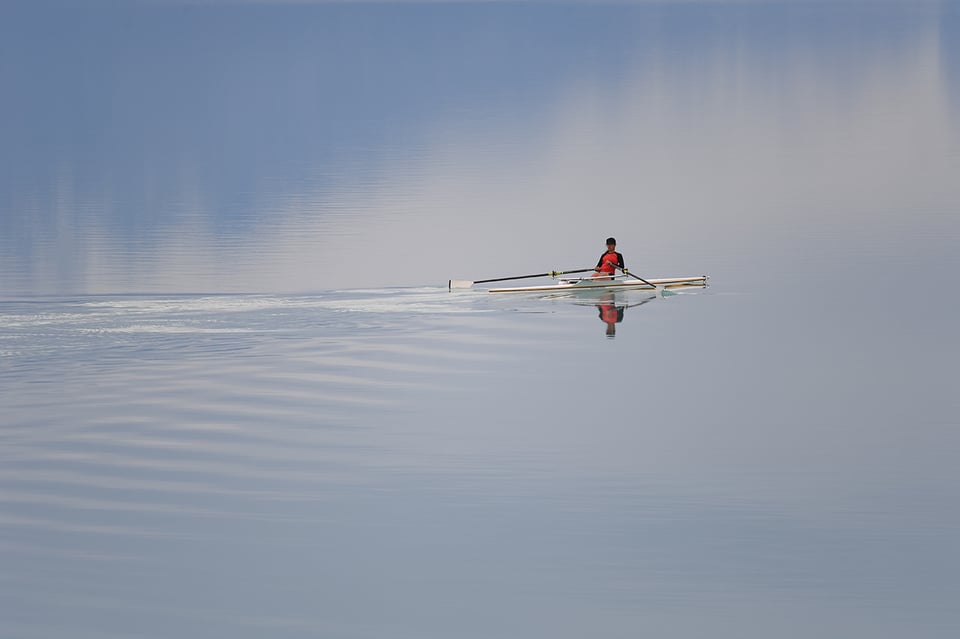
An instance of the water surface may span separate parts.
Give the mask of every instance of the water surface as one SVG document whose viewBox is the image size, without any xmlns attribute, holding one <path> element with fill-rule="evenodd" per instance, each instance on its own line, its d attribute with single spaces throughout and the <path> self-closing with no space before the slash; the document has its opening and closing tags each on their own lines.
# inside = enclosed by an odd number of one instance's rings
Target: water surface
<svg viewBox="0 0 960 639">
<path fill-rule="evenodd" d="M 429 5 L 38 8 L 12 3 L 0 11 L 0 273 L 0 633 L 12 637 L 489 637 L 493 636 L 952 637 L 957 629 L 959 498 L 956 303 L 949 283 L 960 238 L 959 15 L 954 4 L 892 5 Z M 646 277 L 710 274 L 710 287 L 672 296 L 550 297 L 447 290 L 445 281 L 591 267 L 612 233 L 632 270 Z"/>
</svg>

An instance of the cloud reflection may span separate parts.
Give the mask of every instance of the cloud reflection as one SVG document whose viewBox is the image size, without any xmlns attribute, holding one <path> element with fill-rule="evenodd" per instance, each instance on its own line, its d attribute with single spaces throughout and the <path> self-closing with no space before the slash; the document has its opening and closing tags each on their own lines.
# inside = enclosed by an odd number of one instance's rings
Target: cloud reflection
<svg viewBox="0 0 960 639">
<path fill-rule="evenodd" d="M 290 52 L 297 62 L 280 78 L 270 74 L 291 59 L 272 48 L 297 11 L 255 27 L 235 17 L 225 23 L 233 29 L 202 34 L 232 52 L 241 44 L 250 52 L 228 65 L 205 53 L 184 79 L 213 110 L 192 112 L 185 97 L 174 119 L 128 92 L 131 86 L 158 97 L 178 90 L 164 76 L 190 61 L 133 60 L 152 76 L 122 84 L 129 70 L 102 71 L 81 94 L 111 86 L 165 137 L 139 133 L 141 149 L 116 137 L 134 126 L 121 119 L 101 152 L 85 141 L 63 158 L 54 184 L 45 189 L 41 172 L 27 180 L 40 188 L 5 187 L 9 204 L 0 261 L 13 276 L 4 288 L 31 292 L 304 291 L 376 285 L 426 285 L 460 277 L 574 267 L 590 262 L 602 238 L 616 233 L 631 265 L 647 277 L 745 268 L 738 255 L 802 259 L 812 245 L 831 252 L 834 238 L 843 237 L 848 251 L 892 243 L 906 224 L 941 252 L 956 229 L 943 212 L 957 200 L 957 131 L 949 97 L 956 89 L 943 69 L 951 58 L 943 37 L 950 19 L 927 12 L 880 11 L 861 21 L 856 13 L 836 8 L 726 7 L 688 13 L 677 8 L 605 8 L 574 36 L 565 31 L 585 15 L 573 9 L 529 9 L 503 37 L 520 72 L 505 72 L 501 57 L 462 76 L 413 52 L 398 58 L 409 86 L 424 87 L 433 73 L 453 85 L 405 91 L 399 105 L 351 75 L 350 67 L 386 79 L 399 42 L 384 35 L 380 14 L 328 8 L 304 13 L 305 21 L 333 36 L 337 25 L 353 34 L 312 43 L 309 28 L 293 34 Z M 462 62 L 497 51 L 507 9 L 473 9 L 481 15 L 456 59 Z M 544 81 L 533 81 L 544 61 L 519 43 L 539 13 L 548 10 L 559 22 L 533 39 L 568 65 L 550 68 Z M 334 73 L 325 57 L 373 48 Z M 151 36 L 187 34 L 174 18 L 164 18 Z M 442 24 L 459 22 L 453 9 L 422 9 Z M 430 56 L 451 44 L 446 36 L 423 43 Z M 198 88 L 213 75 L 227 73 L 219 86 Z M 306 137 L 300 141 L 281 124 L 284 117 Z M 306 88 L 318 76 L 334 83 L 317 90 Z M 122 17 L 142 30 L 139 13 Z M 123 168 L 96 174 L 97 164 Z M 200 137 L 182 137 L 203 123 Z M 94 59 L 115 53 L 108 44 Z"/>
</svg>

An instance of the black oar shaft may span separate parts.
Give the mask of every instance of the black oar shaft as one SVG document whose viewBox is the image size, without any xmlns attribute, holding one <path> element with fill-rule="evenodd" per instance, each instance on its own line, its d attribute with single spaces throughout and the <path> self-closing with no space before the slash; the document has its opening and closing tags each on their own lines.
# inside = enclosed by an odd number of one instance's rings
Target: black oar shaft
<svg viewBox="0 0 960 639">
<path fill-rule="evenodd" d="M 657 288 L 655 285 L 625 269 L 626 268 L 617 267 L 624 273 L 633 277 L 648 285 L 655 289 Z"/>
<path fill-rule="evenodd" d="M 554 276 L 566 274 L 580 273 L 595 270 L 591 268 L 583 269 L 563 271 L 553 271 L 544 273 L 519 276 L 504 277 L 479 280 L 474 280 L 475 284 L 480 283 L 497 282 L 502 281 L 532 278 Z"/>
</svg>

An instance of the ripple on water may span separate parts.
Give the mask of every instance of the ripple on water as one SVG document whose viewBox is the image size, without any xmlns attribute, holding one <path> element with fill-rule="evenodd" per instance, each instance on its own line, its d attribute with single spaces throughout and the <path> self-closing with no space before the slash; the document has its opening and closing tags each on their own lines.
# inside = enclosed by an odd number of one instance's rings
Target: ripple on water
<svg viewBox="0 0 960 639">
<path fill-rule="evenodd" d="M 343 486 L 368 484 L 383 469 L 383 445 L 372 431 L 390 428 L 391 416 L 408 411 L 426 394 L 466 385 L 476 369 L 504 357 L 489 347 L 523 339 L 491 336 L 464 323 L 437 331 L 430 321 L 437 316 L 490 314 L 482 296 L 453 298 L 440 288 L 398 291 L 374 290 L 324 293 L 311 296 L 136 296 L 5 304 L 0 312 L 5 344 L 2 376 L 13 392 L 5 402 L 6 423 L 0 434 L 2 502 L 6 511 L 0 529 L 13 535 L 12 546 L 42 548 L 73 557 L 113 557 L 109 551 L 89 546 L 92 539 L 112 537 L 166 537 L 196 534 L 195 520 L 275 520 L 277 502 L 326 500 L 344 492 Z"/>
</svg>

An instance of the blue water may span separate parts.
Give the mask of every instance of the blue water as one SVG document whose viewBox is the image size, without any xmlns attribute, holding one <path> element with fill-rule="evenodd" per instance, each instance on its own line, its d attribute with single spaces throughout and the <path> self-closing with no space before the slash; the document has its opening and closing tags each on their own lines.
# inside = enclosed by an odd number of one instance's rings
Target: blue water
<svg viewBox="0 0 960 639">
<path fill-rule="evenodd" d="M 0 7 L 0 489 L 0 637 L 254 637 L 952 637 L 960 625 L 960 498 L 957 305 L 951 277 L 960 265 L 960 15 L 955 4 L 364 5 L 84 6 L 47 2 Z M 709 287 L 663 296 L 635 291 L 604 295 L 488 294 L 483 286 L 450 292 L 446 282 L 592 267 L 611 233 L 631 270 L 645 277 L 711 275 Z"/>
</svg>

